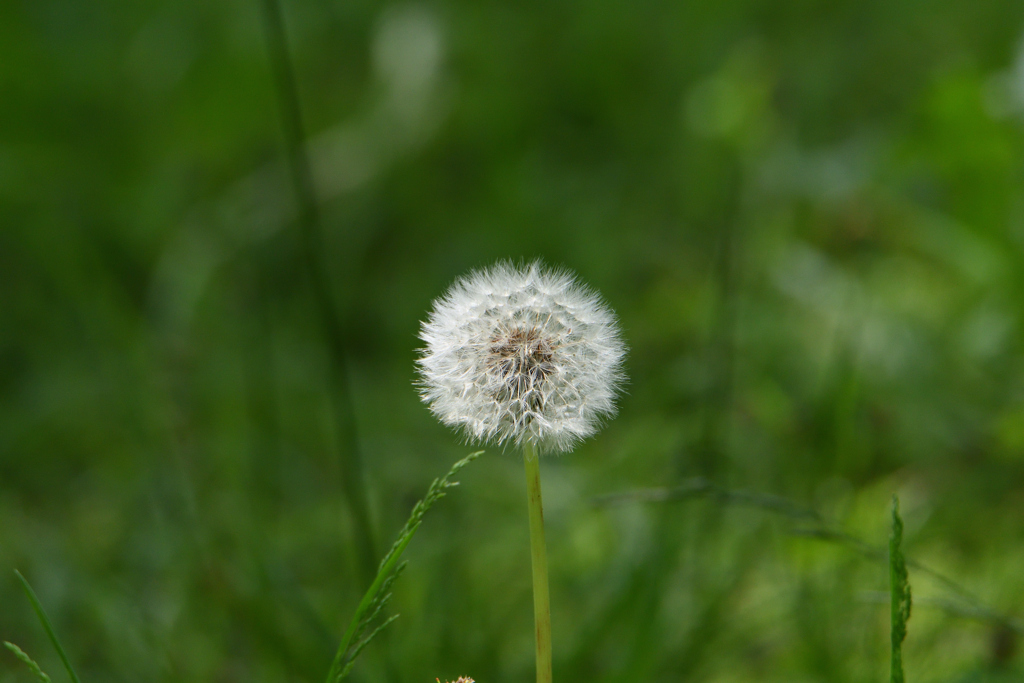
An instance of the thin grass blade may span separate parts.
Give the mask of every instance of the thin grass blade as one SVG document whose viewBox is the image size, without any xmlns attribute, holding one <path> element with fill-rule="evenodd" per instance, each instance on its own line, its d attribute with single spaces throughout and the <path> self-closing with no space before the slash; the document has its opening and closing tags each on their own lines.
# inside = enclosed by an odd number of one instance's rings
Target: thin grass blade
<svg viewBox="0 0 1024 683">
<path fill-rule="evenodd" d="M 54 648 L 57 652 L 65 667 L 71 680 L 75 683 L 80 683 L 80 680 L 74 670 L 66 653 L 57 636 L 55 631 L 38 598 L 29 583 L 19 571 L 15 570 L 15 574 L 21 584 L 22 588 L 31 604 Z"/>
</svg>

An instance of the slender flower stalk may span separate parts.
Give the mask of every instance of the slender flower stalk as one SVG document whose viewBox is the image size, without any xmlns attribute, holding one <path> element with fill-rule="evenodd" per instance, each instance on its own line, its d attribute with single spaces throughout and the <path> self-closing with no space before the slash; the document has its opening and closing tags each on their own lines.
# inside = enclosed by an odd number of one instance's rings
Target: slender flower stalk
<svg viewBox="0 0 1024 683">
<path fill-rule="evenodd" d="M 550 605 L 547 561 L 543 521 L 543 511 L 538 454 L 532 443 L 524 446 L 524 459 L 527 483 L 534 604 L 536 643 L 536 683 L 552 683 L 552 659 Z"/>
<path fill-rule="evenodd" d="M 579 283 L 571 273 L 546 269 L 536 262 L 520 268 L 503 262 L 459 280 L 436 303 L 419 336 L 426 344 L 419 359 L 421 397 L 442 422 L 462 431 L 468 440 L 522 447 L 527 481 L 537 653 L 537 683 L 552 683 L 551 618 L 539 466 L 540 453 L 566 451 L 596 432 L 602 421 L 615 413 L 614 401 L 622 378 L 621 364 L 625 351 L 614 315 L 597 293 Z"/>
</svg>

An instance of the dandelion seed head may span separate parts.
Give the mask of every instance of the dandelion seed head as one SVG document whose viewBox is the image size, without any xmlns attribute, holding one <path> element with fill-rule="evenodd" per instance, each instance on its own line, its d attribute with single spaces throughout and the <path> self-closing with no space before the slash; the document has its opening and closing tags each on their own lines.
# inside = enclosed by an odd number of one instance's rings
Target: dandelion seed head
<svg viewBox="0 0 1024 683">
<path fill-rule="evenodd" d="M 420 395 L 432 411 L 443 423 L 461 430 L 471 441 L 521 445 L 531 443 L 541 450 L 566 451 L 597 431 L 603 419 L 614 415 L 616 394 L 623 378 L 621 365 L 625 350 L 614 314 L 595 291 L 578 282 L 570 272 L 546 269 L 538 261 L 522 267 L 503 261 L 489 268 L 474 272 L 459 280 L 436 302 L 419 335 L 426 345 L 418 359 Z"/>
</svg>

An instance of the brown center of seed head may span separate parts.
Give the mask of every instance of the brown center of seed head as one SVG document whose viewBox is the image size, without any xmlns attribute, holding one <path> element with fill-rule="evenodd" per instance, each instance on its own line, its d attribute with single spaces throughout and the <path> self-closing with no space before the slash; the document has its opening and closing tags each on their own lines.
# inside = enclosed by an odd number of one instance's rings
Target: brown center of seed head
<svg viewBox="0 0 1024 683">
<path fill-rule="evenodd" d="M 500 378 L 502 386 L 496 393 L 496 400 L 514 403 L 516 412 L 537 411 L 543 408 L 543 396 L 540 389 L 545 378 L 553 372 L 554 347 L 551 340 L 542 335 L 535 327 L 514 327 L 499 331 L 491 341 L 488 369 Z"/>
</svg>

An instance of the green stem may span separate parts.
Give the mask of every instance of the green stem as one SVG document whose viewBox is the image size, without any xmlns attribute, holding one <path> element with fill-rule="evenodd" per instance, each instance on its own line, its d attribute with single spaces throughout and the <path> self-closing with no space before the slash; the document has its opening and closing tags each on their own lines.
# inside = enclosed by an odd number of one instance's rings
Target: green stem
<svg viewBox="0 0 1024 683">
<path fill-rule="evenodd" d="M 552 683 L 552 663 L 551 626 L 547 560 L 544 535 L 542 502 L 539 463 L 536 447 L 532 444 L 527 444 L 524 448 L 524 459 L 527 482 L 534 602 L 536 642 L 536 683 Z"/>
</svg>

